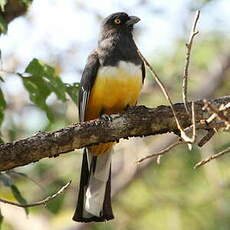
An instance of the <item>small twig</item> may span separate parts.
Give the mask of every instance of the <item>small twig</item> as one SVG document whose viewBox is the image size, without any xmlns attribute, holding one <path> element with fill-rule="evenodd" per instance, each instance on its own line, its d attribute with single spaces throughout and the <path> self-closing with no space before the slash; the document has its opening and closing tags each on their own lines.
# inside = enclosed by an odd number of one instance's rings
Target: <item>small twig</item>
<svg viewBox="0 0 230 230">
<path fill-rule="evenodd" d="M 32 75 L 30 74 L 25 72 L 23 73 L 16 72 L 5 70 L 1 68 L 0 69 L 0 74 L 9 75 L 14 75 L 18 76 L 22 78 L 29 77 Z"/>
<path fill-rule="evenodd" d="M 215 130 L 210 128 L 211 129 L 207 129 L 208 132 L 207 133 L 203 138 L 199 141 L 198 146 L 201 147 L 207 143 L 214 135 L 216 133 Z"/>
<path fill-rule="evenodd" d="M 196 127 L 195 112 L 195 106 L 193 101 L 192 103 L 192 121 L 193 129 L 192 142 L 194 143 L 196 139 Z"/>
<path fill-rule="evenodd" d="M 181 137 L 184 141 L 186 143 L 193 143 L 192 139 L 191 138 L 187 136 L 182 127 L 180 124 L 179 119 L 177 117 L 175 110 L 173 106 L 173 103 L 165 87 L 161 81 L 158 75 L 152 67 L 141 53 L 138 49 L 137 51 L 138 53 L 141 58 L 147 67 L 149 68 L 150 72 L 155 79 L 157 83 L 161 89 L 165 97 L 169 103 L 175 119 L 177 126 L 178 130 L 179 129 Z M 195 120 L 194 116 L 193 119 Z"/>
<path fill-rule="evenodd" d="M 157 158 L 156 162 L 158 163 L 156 164 L 160 164 L 161 160 L 161 156 L 160 154 Z"/>
<path fill-rule="evenodd" d="M 181 138 L 169 146 L 158 152 L 147 156 L 142 158 L 137 161 L 137 163 L 141 163 L 141 162 L 150 158 L 154 158 L 157 157 L 157 162 L 159 165 L 160 161 L 160 157 L 165 154 L 169 151 L 176 146 L 180 144 L 191 144 L 195 142 L 196 136 L 196 128 L 198 128 L 207 129 L 207 125 L 204 123 L 200 123 L 196 125 L 195 124 L 195 116 L 194 105 L 192 108 L 193 120 L 193 124 L 185 129 L 184 132 L 186 133 L 193 132 L 192 138 L 188 139 L 188 142 L 186 142 Z M 204 137 L 202 139 L 199 143 L 198 145 L 201 147 L 203 145 L 213 136 L 212 131 L 215 133 L 215 131 L 213 127 L 212 129 L 213 124 L 211 122 L 209 125 L 209 130 L 208 128 L 209 133 Z M 215 122 L 215 126 L 218 126 L 218 130 L 219 128 L 223 128 L 225 127 L 224 122 L 219 122 L 218 125 Z"/>
<path fill-rule="evenodd" d="M 200 14 L 200 10 L 198 10 L 195 15 L 193 24 L 190 35 L 188 42 L 187 44 L 186 42 L 186 49 L 187 47 L 186 55 L 186 59 L 185 63 L 183 79 L 182 88 L 182 94 L 183 100 L 185 107 L 185 108 L 188 114 L 188 109 L 187 102 L 188 104 L 187 93 L 187 88 L 188 76 L 189 68 L 191 53 L 192 46 L 194 37 L 200 32 L 195 30 L 199 19 Z"/>
<path fill-rule="evenodd" d="M 206 121 L 201 120 L 200 123 L 199 123 L 195 126 L 197 126 L 197 129 L 203 129 L 207 130 L 208 129 L 213 129 L 216 133 L 218 129 L 221 129 L 226 127 L 225 123 L 222 121 L 213 121 L 210 123 L 206 123 Z M 186 127 L 185 132 L 188 128 L 190 131 L 191 127 L 191 126 L 187 128 Z"/>
<path fill-rule="evenodd" d="M 190 151 L 192 148 L 192 143 L 194 143 L 196 139 L 196 129 L 195 114 L 194 102 L 192 102 L 191 111 L 192 109 L 192 126 L 191 124 L 192 130 L 192 135 L 191 139 L 187 134 L 188 133 L 186 128 L 183 132 L 182 134 L 181 132 L 181 137 L 187 144 L 188 142 L 188 147 Z"/>
<path fill-rule="evenodd" d="M 8 204 L 24 208 L 32 207 L 41 205 L 45 205 L 51 200 L 52 200 L 65 191 L 71 183 L 71 182 L 70 180 L 67 184 L 62 187 L 55 193 L 49 196 L 44 199 L 43 200 L 28 204 L 22 204 L 6 200 L 2 199 L 0 199 L 0 202 L 7 204 Z"/>
<path fill-rule="evenodd" d="M 212 115 L 206 119 L 205 122 L 208 124 L 212 122 L 216 119 L 216 114 L 212 113 L 214 114 L 210 114 Z"/>
<path fill-rule="evenodd" d="M 166 89 L 158 76 L 158 75 L 152 67 L 141 53 L 139 50 L 137 50 L 139 55 L 147 67 L 149 68 L 150 72 L 155 79 L 157 83 L 161 89 L 165 97 L 169 103 L 171 108 L 176 121 L 177 126 L 179 130 L 183 132 L 183 130 L 176 115 L 176 113 L 173 107 L 173 103 L 169 96 L 169 95 Z"/>
<path fill-rule="evenodd" d="M 194 167 L 194 169 L 195 169 L 203 165 L 212 160 L 224 155 L 224 154 L 229 153 L 230 153 L 230 147 L 229 147 L 224 150 L 216 154 L 212 155 L 212 156 L 201 161 L 197 163 Z"/>
<path fill-rule="evenodd" d="M 230 124 L 230 119 L 226 116 L 224 115 L 224 111 L 225 111 L 230 108 L 230 103 L 229 103 L 225 105 L 220 106 L 219 109 L 218 109 L 213 106 L 212 106 L 211 102 L 207 101 L 209 100 L 204 100 L 204 105 L 205 103 L 204 109 L 208 109 L 210 111 L 214 113 L 208 118 L 208 122 L 210 122 L 210 120 L 214 120 L 217 116 L 218 117 L 220 121 L 221 120 L 225 122 L 227 130 L 228 128 L 229 130 Z"/>
<path fill-rule="evenodd" d="M 150 158 L 153 158 L 161 156 L 165 154 L 169 151 L 176 146 L 180 144 L 183 144 L 183 141 L 180 139 L 178 140 L 172 144 L 162 150 L 157 153 L 152 154 L 142 158 L 137 161 L 137 163 L 141 163 L 141 162 Z M 159 165 L 159 162 L 158 163 Z"/>
</svg>

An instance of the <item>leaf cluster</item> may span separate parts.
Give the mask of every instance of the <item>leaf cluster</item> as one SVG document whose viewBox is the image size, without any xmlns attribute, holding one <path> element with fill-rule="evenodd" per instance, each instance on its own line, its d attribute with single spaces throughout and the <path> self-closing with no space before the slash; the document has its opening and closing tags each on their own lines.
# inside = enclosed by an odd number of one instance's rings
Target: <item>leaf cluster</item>
<svg viewBox="0 0 230 230">
<path fill-rule="evenodd" d="M 26 68 L 24 73 L 14 73 L 19 77 L 20 77 L 22 81 L 26 91 L 28 92 L 30 100 L 34 104 L 41 109 L 46 112 L 47 116 L 50 121 L 54 121 L 54 115 L 52 111 L 47 104 L 47 99 L 53 92 L 59 101 L 65 102 L 68 100 L 68 96 L 76 105 L 77 103 L 77 97 L 78 93 L 79 83 L 68 84 L 63 82 L 60 77 L 56 74 L 54 68 L 46 64 L 42 61 L 35 58 L 30 62 Z M 7 108 L 7 103 L 5 99 L 4 94 L 0 86 L 0 124 L 3 122 L 5 109 Z M 4 84 L 4 79 L 0 78 L 2 84 Z"/>
</svg>

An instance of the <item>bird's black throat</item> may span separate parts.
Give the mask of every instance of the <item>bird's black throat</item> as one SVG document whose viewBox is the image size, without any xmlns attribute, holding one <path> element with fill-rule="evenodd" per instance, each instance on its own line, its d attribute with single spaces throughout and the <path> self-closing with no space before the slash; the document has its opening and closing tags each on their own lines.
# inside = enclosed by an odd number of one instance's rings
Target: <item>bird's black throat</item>
<svg viewBox="0 0 230 230">
<path fill-rule="evenodd" d="M 116 66 L 119 61 L 126 61 L 131 62 L 135 64 L 140 65 L 142 62 L 137 52 L 137 47 L 134 41 L 131 31 L 126 30 L 118 31 L 110 30 L 108 31 L 102 31 L 100 39 L 98 43 L 98 51 L 100 64 L 103 66 L 107 66 L 108 65 L 112 66 Z"/>
</svg>

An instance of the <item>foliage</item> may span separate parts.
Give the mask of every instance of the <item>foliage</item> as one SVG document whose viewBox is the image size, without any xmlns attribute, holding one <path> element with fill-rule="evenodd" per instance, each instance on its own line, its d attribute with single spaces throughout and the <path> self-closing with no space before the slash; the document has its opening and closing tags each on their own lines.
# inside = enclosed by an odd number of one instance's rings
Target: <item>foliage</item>
<svg viewBox="0 0 230 230">
<path fill-rule="evenodd" d="M 7 31 L 7 24 L 2 16 L 0 14 L 0 35 L 1 33 L 5 34 Z"/>
<path fill-rule="evenodd" d="M 30 74 L 29 78 L 24 76 L 20 74 L 21 77 L 23 81 L 23 83 L 29 94 L 30 98 L 31 101 L 36 105 L 42 109 L 47 113 L 47 117 L 51 120 L 55 119 L 52 113 L 52 112 L 49 108 L 46 103 L 46 100 L 48 97 L 52 92 L 56 94 L 57 98 L 63 101 L 64 102 L 66 101 L 65 92 L 65 86 L 61 79 L 55 75 L 55 72 L 53 68 L 36 59 L 33 59 L 29 64 L 26 69 L 25 72 Z"/>
<path fill-rule="evenodd" d="M 0 174 L 0 180 L 3 184 L 3 185 L 11 189 L 12 194 L 16 200 L 17 201 L 21 204 L 27 204 L 27 202 L 25 198 L 23 196 L 18 188 L 14 183 L 14 182 L 9 174 L 7 172 L 3 173 L 5 172 L 1 173 Z M 26 215 L 27 214 L 29 214 L 28 208 L 25 208 Z"/>
<path fill-rule="evenodd" d="M 29 7 L 33 0 L 21 0 L 22 3 L 28 7 Z"/>
<path fill-rule="evenodd" d="M 78 95 L 79 83 L 67 84 L 67 82 L 65 85 L 65 89 L 67 93 L 71 98 L 76 105 L 77 105 L 78 97 Z"/>
<path fill-rule="evenodd" d="M 77 105 L 77 97 L 78 93 L 79 83 L 68 84 L 63 82 L 60 77 L 56 75 L 54 68 L 46 64 L 42 61 L 37 59 L 33 59 L 26 68 L 24 73 L 14 73 L 21 78 L 26 91 L 28 92 L 31 102 L 35 104 L 39 108 L 45 111 L 51 123 L 54 123 L 55 117 L 51 109 L 46 102 L 47 98 L 53 93 L 56 95 L 57 99 L 65 103 L 67 100 L 67 94 L 70 98 Z M 16 201 L 22 204 L 27 204 L 27 201 L 22 194 L 12 179 L 11 175 L 6 172 L 4 173 L 0 173 L 0 180 L 4 186 L 9 188 Z M 59 211 L 63 204 L 64 196 L 60 196 L 49 204 L 47 207 L 50 212 L 55 213 Z M 0 87 L 0 125 L 3 121 L 4 117 L 4 113 L 7 105 L 2 91 Z M 0 214 L 0 227 L 4 217 Z M 25 208 L 26 214 L 30 214 L 28 208 Z M 0 80 L 4 85 L 4 80 L 0 76 Z"/>
<path fill-rule="evenodd" d="M 11 191 L 15 198 L 19 203 L 24 205 L 28 203 L 27 202 L 25 198 L 24 198 L 19 190 L 15 184 L 13 184 L 10 186 L 11 190 Z M 27 214 L 29 214 L 28 208 L 25 208 L 26 215 Z"/>
<path fill-rule="evenodd" d="M 18 73 L 16 74 L 23 80 L 23 84 L 29 95 L 30 100 L 38 107 L 46 112 L 47 116 L 50 121 L 54 121 L 54 116 L 52 111 L 48 105 L 46 101 L 49 96 L 53 93 L 56 95 L 57 99 L 65 103 L 67 99 L 67 95 L 72 99 L 75 104 L 77 103 L 77 98 L 79 83 L 68 84 L 63 82 L 60 77 L 55 74 L 54 68 L 46 64 L 42 61 L 37 59 L 33 59 L 28 65 L 25 70 L 24 74 Z M 4 116 L 4 112 L 7 105 L 2 91 L 0 88 L 0 124 L 2 123 Z"/>
</svg>

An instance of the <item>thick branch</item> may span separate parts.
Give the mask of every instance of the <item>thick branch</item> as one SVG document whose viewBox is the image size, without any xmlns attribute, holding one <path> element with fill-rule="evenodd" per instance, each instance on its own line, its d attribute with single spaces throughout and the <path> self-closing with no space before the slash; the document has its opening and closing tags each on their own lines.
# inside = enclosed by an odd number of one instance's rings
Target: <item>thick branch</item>
<svg viewBox="0 0 230 230">
<path fill-rule="evenodd" d="M 31 137 L 20 140 L 10 143 L 0 145 L 0 171 L 8 170 L 20 166 L 26 165 L 46 157 L 55 157 L 61 154 L 90 145 L 100 143 L 111 141 L 117 141 L 121 138 L 126 138 L 136 136 L 145 136 L 171 132 L 178 132 L 177 125 L 171 109 L 169 106 L 161 106 L 152 109 L 141 106 L 129 108 L 126 112 L 112 115 L 112 120 L 104 120 L 102 119 L 81 123 L 52 132 L 40 132 Z M 191 116 L 185 111 L 183 103 L 178 103 L 173 106 L 180 121 L 183 128 L 187 127 L 191 125 Z M 195 113 L 196 121 L 198 122 L 209 117 L 210 113 L 202 110 L 204 105 L 203 101 L 195 101 Z M 210 102 L 217 106 L 230 102 L 230 96 L 227 97 L 215 99 Z"/>
</svg>

